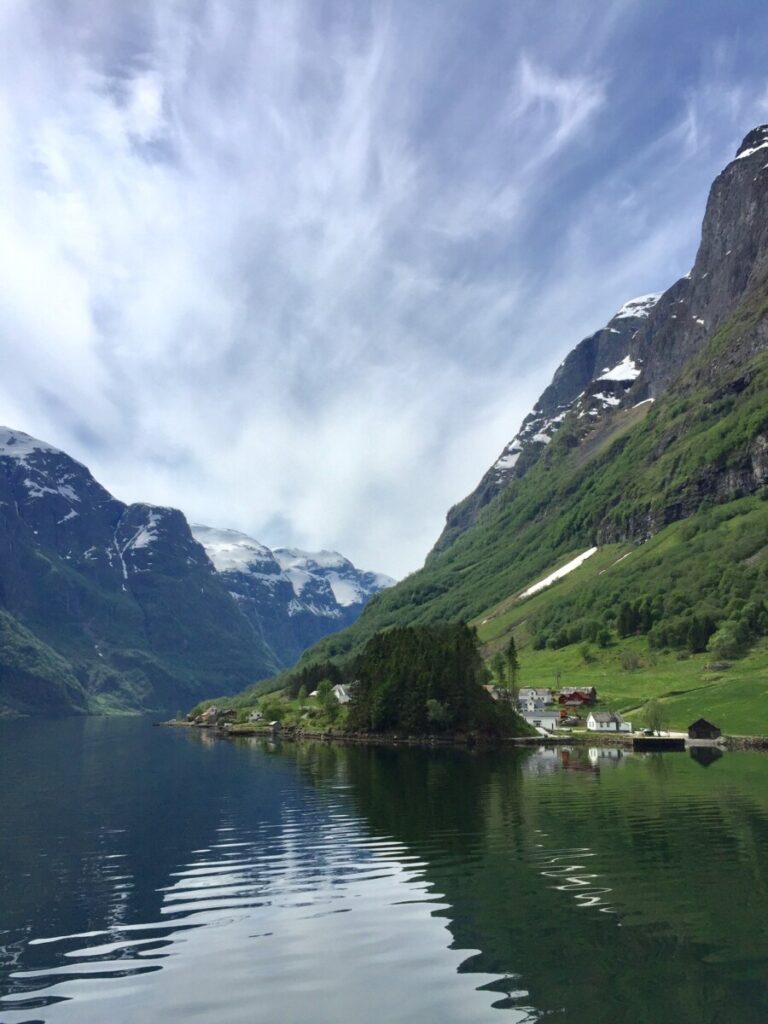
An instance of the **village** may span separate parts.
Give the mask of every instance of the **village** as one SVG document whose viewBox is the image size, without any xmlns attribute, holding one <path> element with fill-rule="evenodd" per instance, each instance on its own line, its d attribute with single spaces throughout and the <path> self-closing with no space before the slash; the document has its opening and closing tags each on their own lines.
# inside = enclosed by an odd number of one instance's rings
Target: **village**
<svg viewBox="0 0 768 1024">
<path fill-rule="evenodd" d="M 662 729 L 660 720 L 636 731 L 618 711 L 600 709 L 597 690 L 595 686 L 564 686 L 559 689 L 543 687 L 523 687 L 518 690 L 489 684 L 483 687 L 493 700 L 513 703 L 518 714 L 538 735 L 551 741 L 602 736 L 605 742 L 630 746 L 637 750 L 681 750 L 694 746 L 717 746 L 723 742 L 721 728 L 701 717 L 691 724 L 685 732 Z M 260 732 L 276 738 L 282 734 L 284 724 L 273 703 L 264 708 L 241 709 L 221 708 L 212 704 L 187 717 L 185 724 L 205 728 L 215 728 L 231 734 Z M 352 698 L 351 684 L 339 684 L 332 686 L 326 684 L 327 692 L 313 691 L 306 696 L 307 703 L 300 709 L 309 726 L 320 702 L 337 706 L 340 711 Z"/>
<path fill-rule="evenodd" d="M 660 721 L 635 733 L 631 723 L 618 712 L 610 710 L 597 710 L 598 696 L 595 686 L 566 686 L 556 690 L 544 687 L 522 687 L 516 692 L 489 684 L 486 689 L 494 700 L 513 700 L 520 716 L 542 736 L 552 737 L 555 733 L 572 735 L 579 730 L 604 735 L 624 735 L 636 749 L 681 749 L 695 744 L 708 745 L 716 743 L 723 737 L 719 727 L 703 718 L 691 723 L 686 732 L 663 731 Z"/>
</svg>

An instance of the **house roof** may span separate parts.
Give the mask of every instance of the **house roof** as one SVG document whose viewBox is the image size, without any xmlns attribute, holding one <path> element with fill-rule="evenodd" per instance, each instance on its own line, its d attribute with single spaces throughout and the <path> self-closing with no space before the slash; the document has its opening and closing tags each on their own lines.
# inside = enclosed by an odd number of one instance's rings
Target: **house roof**
<svg viewBox="0 0 768 1024">
<path fill-rule="evenodd" d="M 697 727 L 707 727 L 713 729 L 718 729 L 720 728 L 709 721 L 703 718 L 699 718 L 688 727 L 690 729 Z"/>
<path fill-rule="evenodd" d="M 600 723 L 623 722 L 623 718 L 620 714 L 612 712 L 592 712 L 590 716 L 597 722 Z"/>
</svg>

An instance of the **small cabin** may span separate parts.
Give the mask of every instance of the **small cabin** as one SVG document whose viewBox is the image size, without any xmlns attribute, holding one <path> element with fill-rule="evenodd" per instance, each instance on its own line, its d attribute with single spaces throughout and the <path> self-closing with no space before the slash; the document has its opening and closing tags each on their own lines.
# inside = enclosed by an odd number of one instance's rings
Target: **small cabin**
<svg viewBox="0 0 768 1024">
<path fill-rule="evenodd" d="M 714 724 L 702 718 L 700 718 L 688 727 L 688 737 L 691 739 L 715 740 L 721 737 L 721 730 Z"/>
<path fill-rule="evenodd" d="M 263 718 L 263 713 L 257 710 L 249 712 L 248 718 L 248 722 L 252 724 L 260 722 Z"/>
</svg>

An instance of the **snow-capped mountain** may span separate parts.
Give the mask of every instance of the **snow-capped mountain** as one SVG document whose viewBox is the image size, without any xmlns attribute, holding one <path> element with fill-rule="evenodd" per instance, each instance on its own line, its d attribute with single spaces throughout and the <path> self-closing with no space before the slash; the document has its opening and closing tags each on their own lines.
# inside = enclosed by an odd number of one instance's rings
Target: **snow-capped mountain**
<svg viewBox="0 0 768 1024">
<path fill-rule="evenodd" d="M 179 509 L 120 502 L 95 480 L 87 468 L 56 447 L 10 428 L 0 428 L 0 713 L 177 709 L 216 693 L 229 693 L 270 675 L 296 658 L 306 644 L 353 621 L 369 596 L 392 581 L 357 571 L 342 555 L 283 552 L 279 557 L 243 534 L 197 527 L 194 535 Z"/>
<path fill-rule="evenodd" d="M 285 548 L 271 550 L 256 540 L 240 532 L 195 524 L 192 528 L 193 537 L 204 547 L 211 562 L 245 615 L 263 629 L 282 664 L 290 665 L 307 646 L 326 634 L 352 623 L 371 597 L 395 582 L 387 576 L 357 569 L 347 558 L 333 551 L 310 552 Z"/>
<path fill-rule="evenodd" d="M 149 710 L 186 705 L 211 692 L 234 689 L 272 673 L 279 663 L 266 640 L 241 613 L 178 509 L 119 502 L 95 480 L 86 467 L 50 444 L 8 427 L 0 432 L 0 712 L 143 709 Z"/>
<path fill-rule="evenodd" d="M 574 438 L 583 439 L 590 429 L 597 430 L 608 413 L 648 403 L 665 392 L 689 360 L 697 354 L 730 313 L 740 297 L 760 284 L 768 270 L 768 223 L 764 218 L 768 139 L 768 126 L 760 126 L 748 134 L 734 157 L 712 185 L 703 222 L 701 243 L 692 270 L 661 294 L 645 294 L 626 302 L 604 327 L 575 346 L 555 372 L 554 377 L 520 427 L 473 492 L 449 511 L 444 529 L 432 553 L 444 550 L 475 522 L 482 508 L 534 466 L 571 413 L 576 421 Z"/>
</svg>

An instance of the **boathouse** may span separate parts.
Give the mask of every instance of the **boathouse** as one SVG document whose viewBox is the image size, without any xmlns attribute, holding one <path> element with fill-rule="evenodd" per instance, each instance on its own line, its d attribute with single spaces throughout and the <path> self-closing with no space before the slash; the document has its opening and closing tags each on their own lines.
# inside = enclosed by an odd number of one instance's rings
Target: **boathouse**
<svg viewBox="0 0 768 1024">
<path fill-rule="evenodd" d="M 700 718 L 688 727 L 688 735 L 690 739 L 716 740 L 721 737 L 721 730 L 717 726 L 702 718 Z"/>
</svg>

